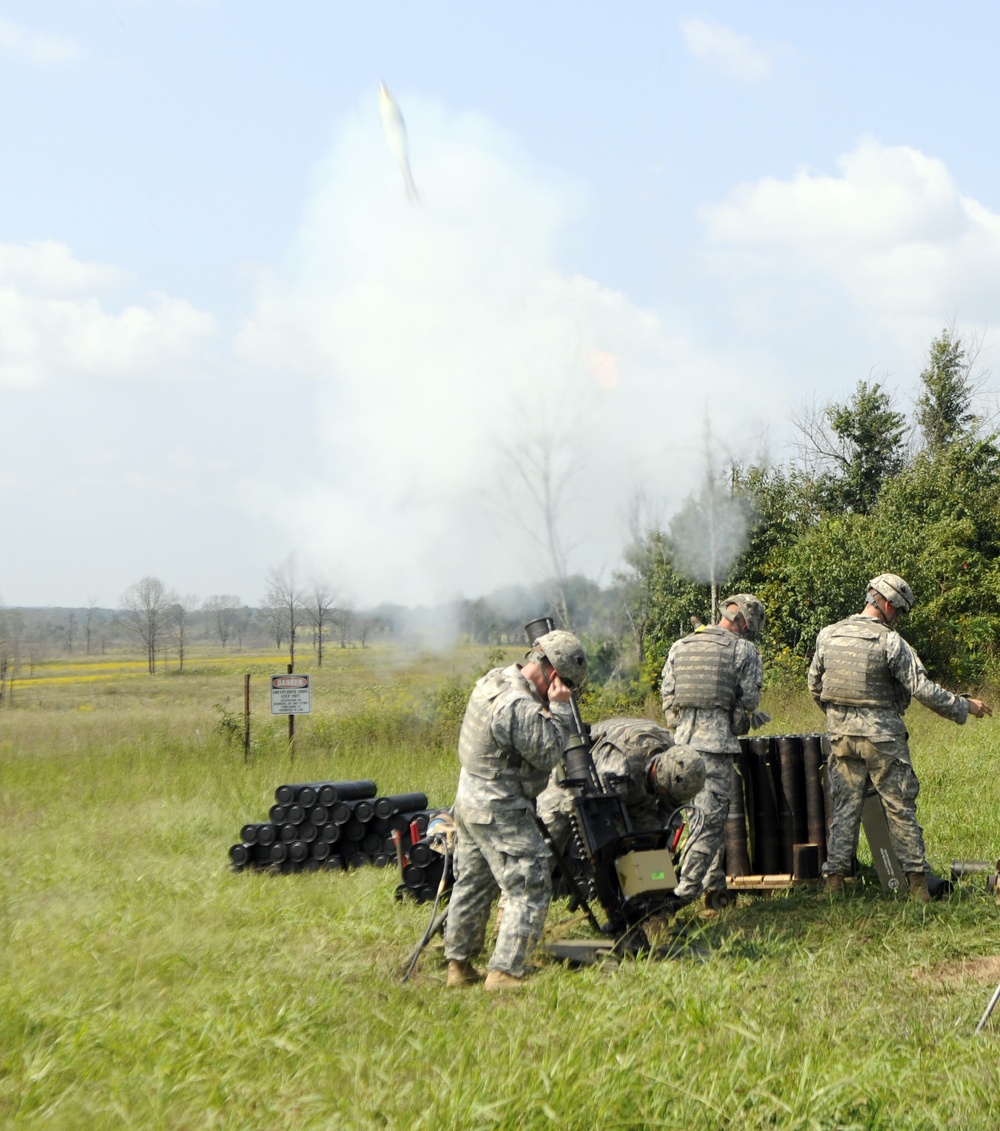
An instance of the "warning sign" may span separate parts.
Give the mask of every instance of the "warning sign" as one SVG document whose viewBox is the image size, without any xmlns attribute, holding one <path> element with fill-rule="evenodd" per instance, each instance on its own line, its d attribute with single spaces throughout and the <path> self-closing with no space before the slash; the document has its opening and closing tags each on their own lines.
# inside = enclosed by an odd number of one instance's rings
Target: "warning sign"
<svg viewBox="0 0 1000 1131">
<path fill-rule="evenodd" d="M 307 714 L 311 712 L 311 692 L 309 675 L 282 674 L 280 675 L 270 675 L 271 715 L 284 715 Z"/>
</svg>

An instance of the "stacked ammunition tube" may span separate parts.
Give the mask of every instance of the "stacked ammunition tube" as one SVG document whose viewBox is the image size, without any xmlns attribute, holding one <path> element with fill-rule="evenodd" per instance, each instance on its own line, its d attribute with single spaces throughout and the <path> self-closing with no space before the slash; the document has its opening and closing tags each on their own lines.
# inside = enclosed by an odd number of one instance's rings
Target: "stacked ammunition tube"
<svg viewBox="0 0 1000 1131">
<path fill-rule="evenodd" d="M 740 738 L 740 753 L 734 757 L 730 811 L 725 830 L 725 869 L 728 876 L 739 881 L 757 878 L 785 876 L 795 880 L 817 879 L 826 855 L 828 822 L 833 810 L 826 792 L 825 765 L 829 751 L 825 734 Z"/>
<path fill-rule="evenodd" d="M 397 859 L 397 838 L 409 845 L 414 831 L 421 837 L 430 817 L 426 795 L 418 792 L 380 796 L 373 780 L 284 784 L 277 786 L 267 820 L 247 823 L 239 830 L 240 841 L 229 848 L 229 858 L 234 871 L 249 868 L 286 872 L 329 870 L 337 871 L 369 865 L 384 867 Z"/>
</svg>

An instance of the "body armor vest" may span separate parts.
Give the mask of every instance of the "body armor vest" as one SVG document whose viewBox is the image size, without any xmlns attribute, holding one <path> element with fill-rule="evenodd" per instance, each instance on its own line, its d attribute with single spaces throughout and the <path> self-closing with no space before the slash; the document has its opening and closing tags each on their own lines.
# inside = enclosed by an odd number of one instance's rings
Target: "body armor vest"
<svg viewBox="0 0 1000 1131">
<path fill-rule="evenodd" d="M 673 671 L 675 683 L 674 706 L 678 708 L 719 708 L 728 711 L 736 701 L 739 686 L 736 662 L 737 637 L 725 629 L 717 626 L 703 629 L 679 640 L 674 647 Z"/>
<path fill-rule="evenodd" d="M 528 699 L 537 706 L 526 681 L 515 668 L 493 669 L 477 682 L 468 704 L 460 732 L 458 753 L 461 766 L 473 775 L 490 780 L 509 782 L 513 793 L 533 799 L 544 789 L 549 777 L 549 770 L 535 767 L 523 759 L 517 751 L 502 749 L 492 735 L 491 724 L 495 711 L 505 702 L 518 698 Z"/>
<path fill-rule="evenodd" d="M 837 623 L 829 631 L 824 641 L 821 700 L 839 705 L 895 708 L 901 712 L 909 705 L 909 696 L 893 677 L 887 664 L 885 640 L 890 628 L 871 617 L 856 616 Z"/>
</svg>

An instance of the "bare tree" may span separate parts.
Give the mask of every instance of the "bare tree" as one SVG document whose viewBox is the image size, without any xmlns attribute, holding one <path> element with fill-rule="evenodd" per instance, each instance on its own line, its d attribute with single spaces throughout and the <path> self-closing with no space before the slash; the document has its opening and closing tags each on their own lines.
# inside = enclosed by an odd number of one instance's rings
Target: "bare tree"
<svg viewBox="0 0 1000 1131">
<path fill-rule="evenodd" d="M 568 443 L 562 434 L 550 429 L 543 429 L 517 443 L 500 445 L 500 455 L 507 482 L 516 484 L 521 490 L 499 495 L 494 500 L 506 517 L 525 532 L 538 549 L 545 555 L 552 570 L 555 587 L 554 603 L 560 626 L 571 628 L 567 590 L 567 552 L 562 538 L 561 529 L 567 502 L 567 490 L 574 468 Z"/>
<path fill-rule="evenodd" d="M 173 594 L 169 593 L 160 579 L 148 575 L 130 586 L 120 598 L 123 622 L 128 632 L 144 646 L 147 652 L 148 670 L 151 675 L 155 673 L 157 652 L 161 649 L 163 636 L 167 630 L 170 607 L 176 599 Z"/>
<path fill-rule="evenodd" d="M 179 664 L 178 671 L 183 672 L 191 612 L 198 607 L 198 598 L 193 595 L 188 595 L 182 598 L 175 598 L 169 609 L 168 624 L 169 630 L 177 652 Z"/>
<path fill-rule="evenodd" d="M 317 666 L 322 667 L 324 631 L 333 618 L 336 596 L 325 583 L 314 582 L 304 609 L 306 615 L 313 627 L 317 657 Z"/>
<path fill-rule="evenodd" d="M 225 649 L 228 642 L 236 630 L 236 624 L 242 605 L 238 596 L 224 594 L 211 596 L 204 602 L 203 609 L 210 626 L 219 639 L 221 647 Z"/>
<path fill-rule="evenodd" d="M 294 668 L 295 647 L 297 630 L 303 622 L 304 612 L 303 602 L 305 595 L 298 582 L 293 558 L 288 558 L 284 564 L 269 571 L 265 596 L 260 608 L 273 628 L 279 648 L 283 637 L 287 636 L 289 644 L 289 665 Z"/>
<path fill-rule="evenodd" d="M 97 607 L 97 600 L 96 596 L 88 596 L 88 602 L 84 625 L 84 629 L 86 645 L 86 654 L 90 655 L 91 651 L 94 621 Z"/>
</svg>

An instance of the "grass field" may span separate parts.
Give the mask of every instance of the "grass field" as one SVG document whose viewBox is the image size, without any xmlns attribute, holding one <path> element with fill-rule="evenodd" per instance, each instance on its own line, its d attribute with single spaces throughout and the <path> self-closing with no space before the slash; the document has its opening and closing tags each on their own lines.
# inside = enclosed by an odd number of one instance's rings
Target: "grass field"
<svg viewBox="0 0 1000 1131">
<path fill-rule="evenodd" d="M 980 878 L 947 901 L 924 908 L 865 886 L 837 904 L 804 893 L 747 899 L 712 921 L 687 908 L 682 923 L 709 956 L 571 970 L 545 958 L 520 993 L 499 997 L 474 989 L 446 992 L 440 947 L 428 947 L 411 982 L 400 983 L 399 970 L 427 925 L 429 907 L 394 901 L 395 869 L 276 876 L 229 870 L 227 850 L 246 821 L 264 819 L 277 783 L 370 776 L 383 792 L 423 790 L 434 804 L 449 805 L 457 777 L 457 723 L 472 676 L 487 666 L 485 649 L 471 649 L 442 658 L 367 649 L 332 651 L 314 678 L 314 714 L 298 721 L 294 753 L 288 751 L 286 721 L 268 716 L 266 674 L 285 669 L 282 657 L 189 656 L 184 670 L 150 676 L 127 658 L 41 668 L 14 687 L 13 708 L 0 710 L 0 931 L 0 1125 L 55 1128 L 922 1128 L 1000 1127 L 1000 1014 L 978 1038 L 972 1032 L 1000 977 L 1000 910 Z M 946 874 L 951 860 L 1000 857 L 1000 780 L 993 721 L 954 727 L 916 706 L 908 716 L 922 789 L 920 811 L 935 869 Z M 815 731 L 822 720 L 803 694 L 766 697 L 773 733 Z M 587 934 L 586 924 L 557 901 L 546 926 L 551 937 Z M 248 760 L 232 724 L 242 733 L 243 672 L 252 672 L 253 740 Z"/>
</svg>

